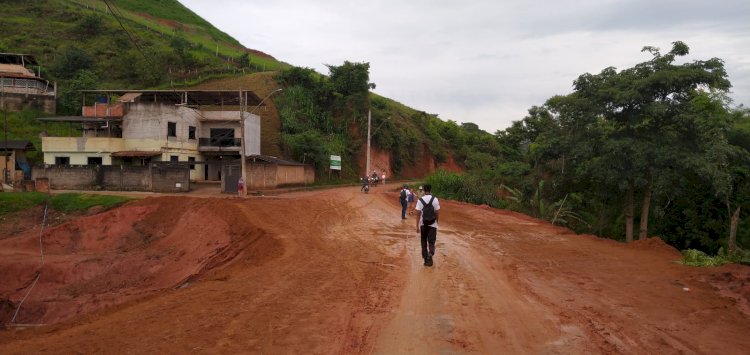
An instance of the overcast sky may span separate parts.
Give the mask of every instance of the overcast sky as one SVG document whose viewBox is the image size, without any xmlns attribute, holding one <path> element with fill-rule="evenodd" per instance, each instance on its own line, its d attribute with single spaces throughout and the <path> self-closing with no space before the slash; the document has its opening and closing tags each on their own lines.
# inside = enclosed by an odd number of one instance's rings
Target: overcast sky
<svg viewBox="0 0 750 355">
<path fill-rule="evenodd" d="M 750 0 L 557 0 L 504 0 L 460 1 L 450 0 L 374 1 L 330 0 L 324 1 L 258 0 L 180 0 L 183 4 L 249 48 L 260 50 L 292 65 L 312 68 L 328 75 L 326 64 L 339 65 L 346 61 L 370 63 L 370 78 L 377 86 L 375 92 L 417 109 L 459 122 L 474 122 L 491 134 L 524 117 L 531 106 L 543 104 L 551 95 L 571 93 L 572 82 L 582 73 L 597 73 L 609 66 L 624 69 L 649 59 L 651 54 L 639 52 L 644 45 L 656 46 L 667 52 L 675 40 L 685 41 L 691 49 L 690 60 L 718 57 L 724 60 L 733 87 L 731 96 L 737 104 L 750 105 Z"/>
</svg>

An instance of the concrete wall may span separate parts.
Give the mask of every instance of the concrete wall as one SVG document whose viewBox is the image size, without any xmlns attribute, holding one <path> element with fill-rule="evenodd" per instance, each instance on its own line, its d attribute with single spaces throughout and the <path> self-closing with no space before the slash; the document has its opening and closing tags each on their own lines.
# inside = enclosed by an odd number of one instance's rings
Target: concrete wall
<svg viewBox="0 0 750 355">
<path fill-rule="evenodd" d="M 288 166 L 278 165 L 276 173 L 276 185 L 279 186 L 297 185 L 301 185 L 305 184 L 305 171 L 304 166 Z"/>
<path fill-rule="evenodd" d="M 89 190 L 94 189 L 97 178 L 98 168 L 87 166 L 53 166 L 46 168 L 32 167 L 32 179 L 45 178 L 49 178 L 49 185 L 51 189 L 60 189 Z"/>
<path fill-rule="evenodd" d="M 246 164 L 248 181 L 246 181 L 247 189 L 271 189 L 277 187 L 276 182 L 276 165 L 253 163 Z"/>
<path fill-rule="evenodd" d="M 102 182 L 101 183 L 102 188 L 106 190 L 125 191 L 146 191 L 150 190 L 150 171 L 148 166 L 100 166 Z"/>
<path fill-rule="evenodd" d="M 199 127 L 199 121 L 200 113 L 194 109 L 169 105 L 165 105 L 158 103 L 129 103 L 127 109 L 127 114 L 123 117 L 122 136 L 127 139 L 143 139 L 166 140 L 170 142 L 182 142 L 187 143 L 193 141 L 188 139 L 188 134 L 189 126 Z M 176 122 L 176 137 L 167 137 L 168 122 Z"/>
<path fill-rule="evenodd" d="M 188 192 L 190 187 L 189 177 L 190 171 L 186 166 L 176 166 L 156 163 L 145 167 L 139 166 L 55 166 L 33 167 L 32 172 L 32 179 L 48 178 L 50 189 L 93 190 L 151 191 L 160 192 Z"/>
<path fill-rule="evenodd" d="M 247 170 L 248 182 L 245 182 L 249 189 L 271 189 L 286 186 L 299 186 L 313 183 L 315 175 L 313 167 L 303 166 L 291 166 L 250 162 L 247 165 Z"/>
<path fill-rule="evenodd" d="M 183 166 L 176 166 L 156 164 L 152 164 L 151 169 L 151 190 L 155 192 L 188 192 L 190 189 L 190 170 Z"/>
<path fill-rule="evenodd" d="M 0 108 L 4 108 L 9 111 L 20 111 L 24 109 L 36 109 L 51 114 L 56 114 L 56 100 L 54 95 L 45 95 L 23 94 L 5 92 L 3 96 L 0 96 Z"/>
<path fill-rule="evenodd" d="M 246 114 L 245 117 L 245 154 L 248 155 L 257 155 L 261 154 L 261 148 L 260 150 L 261 142 L 260 136 L 261 126 L 260 117 L 256 115 L 252 114 Z"/>
</svg>

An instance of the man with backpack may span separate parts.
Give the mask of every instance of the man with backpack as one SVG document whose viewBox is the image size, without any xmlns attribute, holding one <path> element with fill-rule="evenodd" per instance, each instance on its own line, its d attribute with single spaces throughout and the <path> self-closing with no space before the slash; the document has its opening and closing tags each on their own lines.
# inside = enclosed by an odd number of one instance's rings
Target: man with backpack
<svg viewBox="0 0 750 355">
<path fill-rule="evenodd" d="M 415 210 L 421 212 L 417 214 L 416 224 L 417 232 L 420 233 L 422 254 L 425 266 L 433 266 L 433 258 L 435 251 L 435 246 L 437 230 L 437 225 L 440 207 L 439 200 L 431 194 L 431 185 L 428 184 L 423 186 L 425 195 L 417 200 Z"/>
<path fill-rule="evenodd" d="M 401 190 L 399 199 L 402 207 L 402 219 L 406 219 L 407 201 L 408 196 L 409 194 L 408 185 L 404 184 L 402 190 Z"/>
</svg>

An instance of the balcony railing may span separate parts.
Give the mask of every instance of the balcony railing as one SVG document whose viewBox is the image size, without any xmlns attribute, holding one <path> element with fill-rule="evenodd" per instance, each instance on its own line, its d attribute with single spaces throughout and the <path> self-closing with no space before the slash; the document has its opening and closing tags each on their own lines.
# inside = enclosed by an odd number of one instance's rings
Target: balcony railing
<svg viewBox="0 0 750 355">
<path fill-rule="evenodd" d="M 2 77 L 0 74 L 0 92 L 27 94 L 42 95 L 46 95 L 55 96 L 55 86 L 44 80 Z"/>
<path fill-rule="evenodd" d="M 241 138 L 199 138 L 199 147 L 241 147 Z"/>
</svg>

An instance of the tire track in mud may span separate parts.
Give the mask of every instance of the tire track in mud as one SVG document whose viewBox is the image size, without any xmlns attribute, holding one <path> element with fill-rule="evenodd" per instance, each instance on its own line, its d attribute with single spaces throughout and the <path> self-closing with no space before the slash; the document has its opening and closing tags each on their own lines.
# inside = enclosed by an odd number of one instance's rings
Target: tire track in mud
<svg viewBox="0 0 750 355">
<path fill-rule="evenodd" d="M 499 269 L 484 262 L 481 257 L 472 250 L 471 233 L 461 233 L 450 229 L 450 223 L 441 223 L 438 235 L 434 267 L 423 267 L 418 234 L 414 233 L 408 245 L 409 273 L 406 288 L 394 316 L 378 338 L 374 350 L 375 354 L 416 353 L 530 353 L 584 350 L 582 331 L 573 325 L 562 325 L 543 304 L 524 296 L 509 278 L 510 269 Z"/>
</svg>

